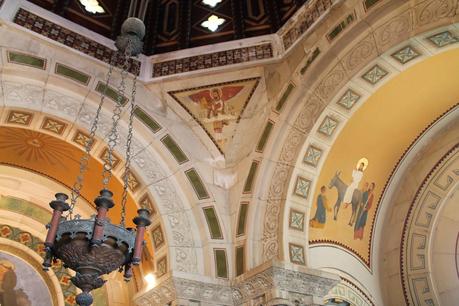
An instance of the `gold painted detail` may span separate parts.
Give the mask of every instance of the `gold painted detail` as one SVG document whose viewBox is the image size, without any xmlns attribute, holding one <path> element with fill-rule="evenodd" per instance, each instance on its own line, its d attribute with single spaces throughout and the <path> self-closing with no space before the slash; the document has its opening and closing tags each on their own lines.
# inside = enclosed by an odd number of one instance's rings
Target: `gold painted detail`
<svg viewBox="0 0 459 306">
<path fill-rule="evenodd" d="M 62 135 L 66 128 L 67 124 L 63 122 L 52 118 L 46 117 L 45 117 L 42 124 L 41 128 L 46 131 L 54 133 L 58 135 Z"/>
<path fill-rule="evenodd" d="M 33 118 L 33 114 L 32 113 L 20 111 L 12 110 L 8 115 L 7 119 L 7 123 L 14 124 L 22 125 L 26 126 L 30 125 L 31 122 Z"/>
</svg>

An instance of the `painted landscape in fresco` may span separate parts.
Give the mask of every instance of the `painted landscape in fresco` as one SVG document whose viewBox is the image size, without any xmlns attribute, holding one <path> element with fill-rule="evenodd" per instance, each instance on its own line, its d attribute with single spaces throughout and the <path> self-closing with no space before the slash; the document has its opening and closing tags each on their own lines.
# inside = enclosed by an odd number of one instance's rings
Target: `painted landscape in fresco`
<svg viewBox="0 0 459 306">
<path fill-rule="evenodd" d="M 0 252 L 0 305 L 5 306 L 34 306 L 53 305 L 48 289 L 40 275 L 29 265 L 19 258 L 4 252 Z"/>
<path fill-rule="evenodd" d="M 334 173 L 328 175 L 328 179 L 322 177 L 317 188 L 312 206 L 311 217 L 309 221 L 310 229 L 310 243 L 328 243 L 327 239 L 322 238 L 337 235 L 343 238 L 344 245 L 356 252 L 364 261 L 368 262 L 368 242 L 370 237 L 371 225 L 375 210 L 375 205 L 379 196 L 376 195 L 377 185 L 367 173 L 367 168 L 371 166 L 366 158 L 362 158 L 352 167 L 346 166 L 336 169 Z"/>
<path fill-rule="evenodd" d="M 170 92 L 169 93 L 179 104 L 183 106 L 204 129 L 222 153 L 224 153 L 233 136 L 241 116 L 259 82 L 258 78 L 248 79 L 199 87 Z"/>
</svg>

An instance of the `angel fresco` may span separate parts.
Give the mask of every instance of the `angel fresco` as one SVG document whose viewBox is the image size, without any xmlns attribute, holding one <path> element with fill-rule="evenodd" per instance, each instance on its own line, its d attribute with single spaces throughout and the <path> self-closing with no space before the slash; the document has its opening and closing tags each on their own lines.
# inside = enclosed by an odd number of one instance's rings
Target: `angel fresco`
<svg viewBox="0 0 459 306">
<path fill-rule="evenodd" d="M 347 185 L 340 177 L 341 171 L 337 171 L 335 175 L 331 180 L 329 184 L 330 189 L 337 188 L 338 196 L 334 206 L 334 220 L 337 220 L 340 207 L 343 202 L 346 209 L 350 204 L 352 207 L 352 214 L 349 221 L 348 225 L 353 226 L 356 219 L 358 215 L 358 210 L 362 201 L 362 191 L 358 189 L 359 184 L 363 177 L 363 173 L 368 165 L 368 160 L 365 158 L 361 158 L 358 162 L 355 168 L 352 173 L 353 180 L 351 184 Z"/>
<path fill-rule="evenodd" d="M 227 102 L 231 99 L 235 97 L 243 88 L 243 86 L 224 86 L 220 88 L 216 87 L 211 89 L 206 89 L 198 92 L 188 96 L 192 101 L 199 104 L 202 110 L 206 110 L 207 114 L 206 115 L 207 119 L 216 118 L 220 114 L 225 115 L 227 112 Z"/>
<path fill-rule="evenodd" d="M 224 86 L 222 87 L 216 87 L 200 91 L 188 96 L 193 102 L 198 104 L 205 115 L 203 117 L 209 121 L 215 134 L 213 136 L 219 145 L 223 145 L 225 141 L 225 137 L 223 135 L 223 131 L 224 127 L 230 124 L 229 119 L 231 119 L 231 109 L 227 104 L 240 93 L 245 86 Z"/>
</svg>

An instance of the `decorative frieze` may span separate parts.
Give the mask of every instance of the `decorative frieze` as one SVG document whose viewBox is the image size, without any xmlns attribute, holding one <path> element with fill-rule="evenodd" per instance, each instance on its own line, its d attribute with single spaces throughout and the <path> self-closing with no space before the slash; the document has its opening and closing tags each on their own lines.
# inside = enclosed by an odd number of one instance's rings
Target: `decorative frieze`
<svg viewBox="0 0 459 306">
<path fill-rule="evenodd" d="M 204 54 L 188 57 L 153 63 L 153 70 L 152 77 L 154 78 L 168 76 L 181 73 L 226 66 L 231 65 L 244 63 L 273 58 L 273 50 L 272 45 L 269 43 L 259 45 L 233 49 L 212 53 Z"/>
<path fill-rule="evenodd" d="M 69 47 L 84 53 L 106 63 L 110 62 L 114 56 L 115 51 L 95 41 L 59 25 L 51 21 L 45 19 L 22 8 L 20 8 L 14 18 L 14 23 L 57 42 L 61 43 Z M 131 58 L 129 71 L 132 73 L 139 73 L 140 62 Z M 119 68 L 123 65 L 123 61 L 122 57 L 116 57 L 116 64 Z"/>
<path fill-rule="evenodd" d="M 329 0 L 318 0 L 314 1 L 310 1 L 301 12 L 297 13 L 296 16 L 292 17 L 292 22 L 286 25 L 280 32 L 284 47 L 286 50 L 290 48 L 318 19 L 333 5 L 333 1 Z"/>
</svg>

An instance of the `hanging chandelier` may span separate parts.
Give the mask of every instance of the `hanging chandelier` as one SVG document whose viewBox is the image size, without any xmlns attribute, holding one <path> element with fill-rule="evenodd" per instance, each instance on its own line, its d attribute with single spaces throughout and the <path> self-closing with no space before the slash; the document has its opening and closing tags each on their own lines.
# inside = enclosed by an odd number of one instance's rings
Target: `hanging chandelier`
<svg viewBox="0 0 459 306">
<path fill-rule="evenodd" d="M 75 271 L 75 275 L 71 280 L 74 285 L 83 291 L 75 297 L 77 304 L 81 306 L 89 306 L 94 302 L 90 292 L 95 289 L 102 287 L 105 282 L 101 277 L 114 271 L 124 272 L 124 278 L 127 282 L 132 276 L 132 265 L 140 264 L 146 226 L 151 224 L 149 210 L 142 208 L 137 211 L 138 215 L 133 219 L 136 229 L 126 227 L 125 220 L 129 181 L 131 154 L 131 145 L 133 133 L 133 118 L 135 106 L 136 84 L 138 71 L 134 72 L 133 84 L 129 104 L 129 121 L 125 157 L 125 170 L 123 180 L 123 190 L 121 202 L 121 224 L 112 224 L 107 217 L 109 209 L 114 207 L 113 194 L 108 188 L 112 176 L 113 156 L 114 148 L 119 140 L 118 128 L 122 112 L 122 102 L 126 89 L 126 80 L 132 64 L 131 58 L 141 53 L 143 46 L 142 40 L 145 34 L 145 27 L 142 20 L 130 17 L 124 22 L 115 44 L 118 50 L 110 60 L 110 65 L 105 82 L 105 89 L 108 88 L 114 68 L 114 63 L 122 62 L 121 77 L 120 83 L 117 88 L 118 98 L 112 117 L 112 125 L 107 137 L 108 149 L 108 156 L 104 161 L 102 176 L 102 188 L 98 197 L 94 200 L 97 210 L 97 215 L 89 219 L 81 219 L 79 215 L 74 215 L 74 209 L 81 192 L 84 177 L 90 157 L 90 152 L 95 136 L 106 93 L 102 93 L 98 107 L 90 128 L 90 135 L 85 145 L 85 151 L 80 161 L 80 172 L 72 189 L 70 203 L 66 203 L 69 198 L 64 192 L 55 194 L 56 199 L 49 203 L 53 211 L 51 220 L 47 227 L 48 231 L 45 242 L 46 255 L 43 264 L 44 270 L 48 270 L 54 261 L 61 260 L 65 267 Z"/>
</svg>

